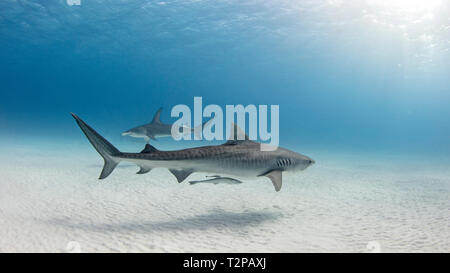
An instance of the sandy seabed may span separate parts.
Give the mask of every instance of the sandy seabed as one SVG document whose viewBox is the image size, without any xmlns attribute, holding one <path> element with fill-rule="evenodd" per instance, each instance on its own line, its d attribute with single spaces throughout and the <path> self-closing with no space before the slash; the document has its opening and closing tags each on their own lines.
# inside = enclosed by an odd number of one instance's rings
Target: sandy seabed
<svg viewBox="0 0 450 273">
<path fill-rule="evenodd" d="M 96 180 L 102 168 L 102 160 L 93 150 L 67 153 L 26 151 L 3 154 L 0 160 L 0 252 L 239 252 L 450 252 L 450 170 L 443 165 L 427 168 L 423 162 L 405 163 L 401 161 L 373 160 L 354 158 L 340 160 L 336 157 L 315 157 L 317 164 L 304 172 L 284 176 L 282 191 L 276 193 L 267 177 L 237 185 L 190 185 L 186 182 L 179 184 L 167 169 L 156 169 L 147 174 L 136 175 L 137 166 L 122 164 L 105 180 Z M 205 174 L 193 174 L 187 180 L 201 179 Z"/>
</svg>

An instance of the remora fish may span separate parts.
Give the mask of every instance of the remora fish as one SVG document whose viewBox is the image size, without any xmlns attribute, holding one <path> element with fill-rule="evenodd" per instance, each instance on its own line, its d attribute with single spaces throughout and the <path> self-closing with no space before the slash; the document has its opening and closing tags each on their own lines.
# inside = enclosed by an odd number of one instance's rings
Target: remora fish
<svg viewBox="0 0 450 273">
<path fill-rule="evenodd" d="M 156 140 L 158 138 L 171 136 L 172 124 L 166 124 L 161 122 L 160 118 L 162 110 L 162 107 L 157 110 L 154 116 L 152 121 L 150 123 L 132 128 L 122 133 L 122 136 L 129 136 L 137 138 L 144 138 L 147 143 L 148 143 L 150 139 Z M 190 133 L 195 131 L 195 129 L 184 126 L 181 127 L 185 129 Z M 205 126 L 209 121 L 202 123 L 202 126 Z"/>
<path fill-rule="evenodd" d="M 206 176 L 207 178 L 209 177 L 213 177 L 210 179 L 194 181 L 189 181 L 189 184 L 192 185 L 200 183 L 215 184 L 239 184 L 244 183 L 236 179 L 228 177 L 224 177 L 217 175 L 213 175 L 215 176 Z"/>
<path fill-rule="evenodd" d="M 229 140 L 225 144 L 213 146 L 206 146 L 173 151 L 161 151 L 147 143 L 145 149 L 138 153 L 131 153 L 121 152 L 77 116 L 72 114 L 80 128 L 97 151 L 104 158 L 104 166 L 99 179 L 104 179 L 112 172 L 119 162 L 126 161 L 134 163 L 138 165 L 141 169 L 136 173 L 141 174 L 149 172 L 152 168 L 159 167 L 168 168 L 171 173 L 176 177 L 179 183 L 183 182 L 192 172 L 202 172 L 222 174 L 240 177 L 252 177 L 267 176 L 272 182 L 277 192 L 282 188 L 282 172 L 287 171 L 296 171 L 303 170 L 315 163 L 311 158 L 280 147 L 273 151 L 261 151 L 261 144 L 250 140 L 245 134 L 245 140 Z M 235 124 L 232 129 L 237 130 L 237 126 Z"/>
</svg>

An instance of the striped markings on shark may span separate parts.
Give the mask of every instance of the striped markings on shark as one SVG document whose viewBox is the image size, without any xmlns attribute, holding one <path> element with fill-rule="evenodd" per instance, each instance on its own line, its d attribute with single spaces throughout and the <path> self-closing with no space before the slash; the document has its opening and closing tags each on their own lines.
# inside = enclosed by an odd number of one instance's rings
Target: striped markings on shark
<svg viewBox="0 0 450 273">
<path fill-rule="evenodd" d="M 221 145 L 207 146 L 171 151 L 160 151 L 148 143 L 140 153 L 129 153 L 120 151 L 76 115 L 72 114 L 80 128 L 97 151 L 104 158 L 104 166 L 99 179 L 103 179 L 110 175 L 117 165 L 122 161 L 134 163 L 140 167 L 138 174 L 144 174 L 158 167 L 167 168 L 177 179 L 179 183 L 183 182 L 189 175 L 195 172 L 213 173 L 245 178 L 246 177 L 255 178 L 264 176 L 270 179 L 276 191 L 280 190 L 282 186 L 282 173 L 304 170 L 315 162 L 310 157 L 279 147 L 269 151 L 261 149 L 261 143 L 251 141 L 246 134 L 244 140 L 229 140 Z M 229 135 L 239 135 L 240 130 L 234 123 L 232 127 L 233 133 Z"/>
</svg>

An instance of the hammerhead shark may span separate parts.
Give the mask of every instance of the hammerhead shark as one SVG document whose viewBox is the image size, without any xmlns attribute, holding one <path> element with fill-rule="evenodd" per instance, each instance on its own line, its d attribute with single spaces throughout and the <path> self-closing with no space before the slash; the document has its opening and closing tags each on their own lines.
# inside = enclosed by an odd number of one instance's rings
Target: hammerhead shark
<svg viewBox="0 0 450 273">
<path fill-rule="evenodd" d="M 148 143 L 150 139 L 155 140 L 158 138 L 173 136 L 171 135 L 172 124 L 168 124 L 162 123 L 160 119 L 163 108 L 160 107 L 155 114 L 151 122 L 150 123 L 135 127 L 126 131 L 122 133 L 122 136 L 130 136 L 136 138 L 144 138 L 147 143 Z M 181 126 L 181 129 L 183 129 L 183 132 L 196 132 L 194 128 L 189 128 L 185 126 Z M 212 120 L 211 119 L 201 125 L 204 126 Z"/>
<path fill-rule="evenodd" d="M 103 179 L 110 175 L 117 165 L 122 161 L 133 162 L 141 168 L 136 174 L 144 174 L 157 167 L 167 168 L 175 176 L 179 183 L 183 182 L 192 172 L 202 172 L 229 175 L 239 177 L 249 177 L 253 178 L 264 176 L 270 179 L 276 191 L 280 191 L 282 184 L 282 172 L 301 171 L 315 163 L 313 159 L 295 152 L 279 147 L 270 151 L 261 149 L 261 143 L 251 141 L 244 132 L 244 140 L 231 139 L 222 145 L 206 146 L 170 151 L 160 151 L 148 143 L 140 153 L 121 152 L 76 115 L 72 113 L 77 123 L 90 142 L 104 160 L 104 166 L 99 179 Z M 239 129 L 233 124 L 234 134 Z"/>
</svg>

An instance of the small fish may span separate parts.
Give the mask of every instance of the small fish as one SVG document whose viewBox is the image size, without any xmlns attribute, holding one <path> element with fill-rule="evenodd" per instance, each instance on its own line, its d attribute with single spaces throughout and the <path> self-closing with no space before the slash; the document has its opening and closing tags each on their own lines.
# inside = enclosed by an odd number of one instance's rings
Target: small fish
<svg viewBox="0 0 450 273">
<path fill-rule="evenodd" d="M 189 184 L 192 185 L 200 183 L 215 184 L 240 184 L 244 182 L 228 177 L 223 177 L 218 175 L 214 175 L 212 176 L 206 176 L 207 178 L 209 177 L 213 177 L 210 179 L 194 181 L 189 181 Z"/>
</svg>

